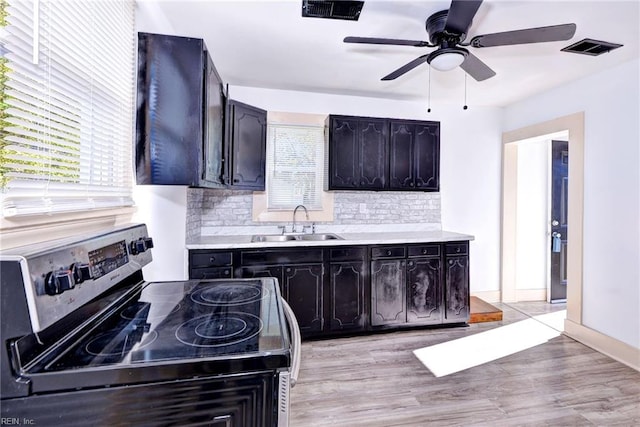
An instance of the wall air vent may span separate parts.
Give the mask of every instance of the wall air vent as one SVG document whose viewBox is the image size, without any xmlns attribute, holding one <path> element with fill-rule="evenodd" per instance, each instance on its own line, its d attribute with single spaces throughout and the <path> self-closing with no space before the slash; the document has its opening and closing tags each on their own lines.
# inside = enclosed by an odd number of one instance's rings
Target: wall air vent
<svg viewBox="0 0 640 427">
<path fill-rule="evenodd" d="M 330 0 L 302 0 L 302 17 L 325 18 L 349 20 L 357 21 L 360 15 L 364 2 L 365 1 L 352 1 Z"/>
<path fill-rule="evenodd" d="M 593 56 L 597 56 L 623 46 L 622 44 L 619 44 L 602 41 L 591 39 L 584 39 L 560 50 L 562 51 Z"/>
</svg>

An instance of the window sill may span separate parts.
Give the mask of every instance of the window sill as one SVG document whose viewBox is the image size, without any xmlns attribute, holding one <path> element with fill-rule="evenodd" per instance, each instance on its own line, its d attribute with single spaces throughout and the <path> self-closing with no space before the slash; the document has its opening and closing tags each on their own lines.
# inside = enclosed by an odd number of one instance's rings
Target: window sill
<svg viewBox="0 0 640 427">
<path fill-rule="evenodd" d="M 132 217 L 136 210 L 135 206 L 120 208 L 64 213 L 33 215 L 18 217 L 0 218 L 0 248 L 5 249 L 62 238 L 93 232 L 131 222 Z"/>
</svg>

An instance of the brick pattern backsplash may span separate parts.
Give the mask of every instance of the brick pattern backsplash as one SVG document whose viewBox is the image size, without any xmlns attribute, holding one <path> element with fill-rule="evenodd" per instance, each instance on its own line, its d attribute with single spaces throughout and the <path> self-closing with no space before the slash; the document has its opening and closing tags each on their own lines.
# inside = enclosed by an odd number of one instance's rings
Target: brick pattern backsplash
<svg viewBox="0 0 640 427">
<path fill-rule="evenodd" d="M 334 220 L 331 224 L 339 225 L 358 224 L 396 224 L 411 223 L 432 224 L 439 227 L 441 222 L 441 204 L 440 193 L 410 192 L 353 192 L 339 191 L 334 193 Z M 190 240 L 201 235 L 201 229 L 208 227 L 223 227 L 273 225 L 278 223 L 253 222 L 252 217 L 253 192 L 248 191 L 189 189 L 187 193 L 187 239 Z"/>
</svg>

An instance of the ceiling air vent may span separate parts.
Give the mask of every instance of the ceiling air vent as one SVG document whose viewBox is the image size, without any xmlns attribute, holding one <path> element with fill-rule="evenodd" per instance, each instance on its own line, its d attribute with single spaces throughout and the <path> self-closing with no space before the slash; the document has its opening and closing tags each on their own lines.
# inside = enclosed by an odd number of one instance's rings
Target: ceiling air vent
<svg viewBox="0 0 640 427">
<path fill-rule="evenodd" d="M 591 39 L 584 39 L 560 50 L 562 51 L 593 56 L 597 56 L 623 46 L 622 44 L 619 44 L 602 41 Z"/>
<path fill-rule="evenodd" d="M 325 18 L 351 20 L 357 21 L 358 19 L 365 1 L 351 1 L 329 0 L 302 0 L 302 17 Z"/>
</svg>

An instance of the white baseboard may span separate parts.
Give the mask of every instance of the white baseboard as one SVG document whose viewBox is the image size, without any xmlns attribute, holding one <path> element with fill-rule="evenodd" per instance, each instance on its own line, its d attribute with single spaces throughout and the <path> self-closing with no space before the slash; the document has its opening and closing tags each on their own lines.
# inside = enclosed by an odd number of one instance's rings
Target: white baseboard
<svg viewBox="0 0 640 427">
<path fill-rule="evenodd" d="M 546 301 L 547 296 L 546 289 L 516 289 L 515 291 L 516 301 L 514 302 L 535 301 Z"/>
<path fill-rule="evenodd" d="M 640 350 L 616 339 L 584 326 L 576 323 L 566 318 L 565 323 L 565 334 L 579 342 L 624 364 L 640 372 Z"/>
</svg>

